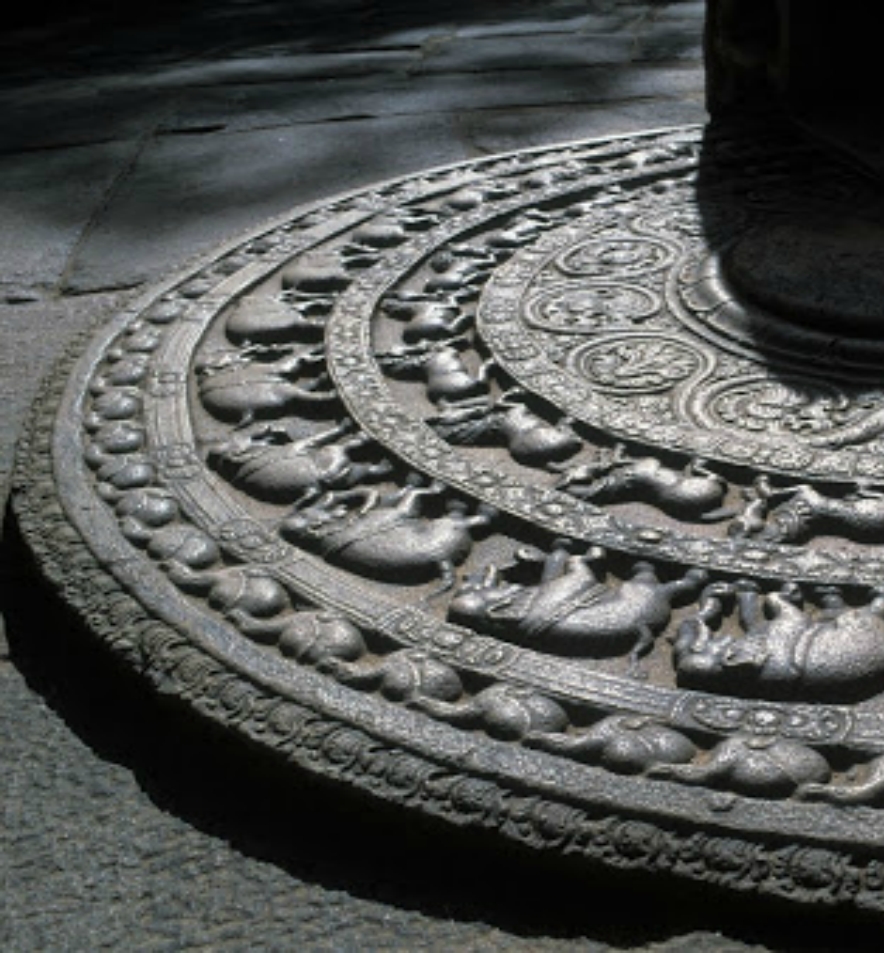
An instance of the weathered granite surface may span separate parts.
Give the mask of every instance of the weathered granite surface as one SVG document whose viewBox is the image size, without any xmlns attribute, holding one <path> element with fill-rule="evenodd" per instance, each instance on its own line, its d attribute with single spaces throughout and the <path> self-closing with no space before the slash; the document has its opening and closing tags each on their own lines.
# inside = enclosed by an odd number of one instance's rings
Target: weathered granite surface
<svg viewBox="0 0 884 953">
<path fill-rule="evenodd" d="M 598 1 L 428 5 L 362 0 L 308 4 L 255 3 L 161 4 L 122 20 L 98 3 L 62 19 L 20 22 L 4 42 L 2 176 L 0 378 L 5 411 L 0 429 L 0 481 L 7 476 L 15 437 L 40 377 L 78 331 L 121 307 L 141 288 L 237 232 L 300 203 L 397 173 L 512 148 L 704 119 L 699 49 L 703 3 Z M 596 949 L 710 950 L 860 948 L 865 924 L 785 908 L 662 886 L 651 880 L 546 868 L 535 859 L 392 817 L 301 778 L 284 779 L 142 689 L 87 642 L 29 572 L 12 528 L 7 527 L 0 580 L 7 644 L 0 662 L 3 762 L 0 796 L 3 881 L 0 936 L 4 949 L 404 949 L 535 950 Z"/>
</svg>

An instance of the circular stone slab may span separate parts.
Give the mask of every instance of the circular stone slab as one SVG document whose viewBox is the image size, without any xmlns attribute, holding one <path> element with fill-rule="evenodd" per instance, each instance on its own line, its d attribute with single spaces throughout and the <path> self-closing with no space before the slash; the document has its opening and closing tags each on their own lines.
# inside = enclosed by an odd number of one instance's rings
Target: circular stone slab
<svg viewBox="0 0 884 953">
<path fill-rule="evenodd" d="M 545 851 L 817 903 L 884 908 L 884 594 L 884 402 L 881 341 L 840 340 L 739 297 L 720 262 L 743 235 L 796 214 L 864 202 L 866 185 L 801 141 L 684 128 L 497 157 L 405 178 L 302 210 L 224 250 L 101 329 L 48 380 L 20 449 L 14 493 L 16 518 L 43 571 L 99 638 L 164 692 L 292 764 L 408 809 L 498 833 Z"/>
</svg>

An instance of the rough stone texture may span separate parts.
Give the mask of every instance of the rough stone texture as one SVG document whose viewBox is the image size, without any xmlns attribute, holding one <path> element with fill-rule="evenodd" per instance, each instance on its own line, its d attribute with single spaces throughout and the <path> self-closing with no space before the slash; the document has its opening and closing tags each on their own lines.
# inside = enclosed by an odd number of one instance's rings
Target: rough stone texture
<svg viewBox="0 0 884 953">
<path fill-rule="evenodd" d="M 17 14 L 3 48 L 2 216 L 0 238 L 5 263 L 0 311 L 3 415 L 0 431 L 0 481 L 6 481 L 15 436 L 39 378 L 79 330 L 126 303 L 125 289 L 162 277 L 190 257 L 264 218 L 304 201 L 393 174 L 487 152 L 703 118 L 699 42 L 703 4 L 597 0 L 545 2 L 415 4 L 364 0 L 305 3 L 158 3 L 124 16 L 99 3 L 72 5 L 63 16 L 47 17 L 38 5 Z M 135 686 L 81 636 L 27 571 L 12 531 L 7 529 L 0 581 L 9 647 L 0 658 L 0 724 L 4 769 L 0 779 L 0 867 L 3 873 L 0 943 L 7 950 L 349 949 L 582 950 L 645 947 L 659 951 L 860 948 L 864 924 L 789 910 L 689 891 L 668 892 L 656 881 L 553 870 L 524 857 L 391 818 L 337 792 L 258 773 L 241 753 Z M 544 41 L 521 70 L 526 34 L 543 33 Z M 575 64 L 585 34 L 586 62 Z"/>
<path fill-rule="evenodd" d="M 487 843 L 390 815 L 299 777 L 285 779 L 245 758 L 245 752 L 159 702 L 71 628 L 62 611 L 44 611 L 35 628 L 32 605 L 44 595 L 24 570 L 7 566 L 5 579 L 17 596 L 8 607 L 12 662 L 0 662 L 0 723 L 5 764 L 0 787 L 4 874 L 0 942 L 8 950 L 138 949 L 471 950 L 561 951 L 647 948 L 651 950 L 861 949 L 862 925 L 804 911 L 798 924 L 794 910 L 685 889 L 672 890 L 653 880 L 564 870 Z"/>
</svg>

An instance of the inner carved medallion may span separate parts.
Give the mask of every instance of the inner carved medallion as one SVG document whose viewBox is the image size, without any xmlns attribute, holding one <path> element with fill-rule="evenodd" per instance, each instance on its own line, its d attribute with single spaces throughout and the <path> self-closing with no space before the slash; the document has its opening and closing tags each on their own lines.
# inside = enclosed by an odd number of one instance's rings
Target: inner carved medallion
<svg viewBox="0 0 884 953">
<path fill-rule="evenodd" d="M 96 335 L 83 355 L 52 382 L 21 454 L 16 493 L 18 520 L 43 566 L 97 633 L 146 674 L 200 710 L 303 766 L 398 803 L 602 862 L 651 867 L 812 900 L 884 906 L 875 871 L 884 841 L 876 806 L 884 800 L 884 346 L 795 321 L 803 291 L 755 292 L 797 231 L 786 224 L 756 240 L 772 215 L 863 201 L 867 184 L 803 142 L 730 139 L 689 128 L 499 157 L 413 176 L 303 210 L 220 254 Z M 748 868 L 720 863 L 724 843 L 742 845 Z"/>
</svg>

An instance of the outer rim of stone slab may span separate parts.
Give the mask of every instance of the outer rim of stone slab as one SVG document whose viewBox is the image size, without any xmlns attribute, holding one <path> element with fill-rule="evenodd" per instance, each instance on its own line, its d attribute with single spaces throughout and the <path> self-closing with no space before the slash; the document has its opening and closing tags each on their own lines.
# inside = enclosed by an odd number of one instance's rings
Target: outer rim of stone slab
<svg viewBox="0 0 884 953">
<path fill-rule="evenodd" d="M 884 910 L 884 866 L 873 847 L 855 843 L 833 848 L 825 844 L 825 831 L 809 832 L 803 843 L 777 833 L 735 830 L 725 819 L 734 795 L 707 792 L 712 810 L 722 811 L 723 824 L 708 816 L 696 827 L 662 811 L 656 816 L 623 809 L 602 789 L 582 798 L 554 796 L 555 778 L 541 789 L 527 792 L 518 779 L 486 762 L 480 770 L 459 770 L 448 761 L 394 744 L 342 718 L 335 719 L 308 700 L 282 699 L 242 671 L 233 671 L 179 631 L 176 625 L 152 615 L 99 558 L 66 514 L 54 472 L 52 452 L 57 415 L 73 369 L 107 341 L 94 329 L 77 340 L 45 381 L 19 445 L 12 485 L 13 510 L 22 533 L 42 572 L 94 635 L 156 688 L 294 766 L 348 786 L 390 804 L 411 807 L 462 827 L 494 830 L 506 838 L 549 853 L 577 856 L 595 864 L 660 873 L 738 890 L 809 902 Z M 229 250 L 291 219 L 291 211 L 204 256 L 199 256 L 177 276 L 145 295 L 102 328 L 119 328 L 147 303 Z M 335 197 L 343 199 L 412 178 L 412 174 Z M 435 173 L 477 165 L 468 161 L 425 171 Z M 526 152 L 541 153 L 580 144 L 570 143 Z M 326 204 L 318 201 L 295 211 L 302 213 Z M 631 136 L 591 140 L 604 143 Z M 820 820 L 831 809 L 820 805 Z"/>
</svg>

